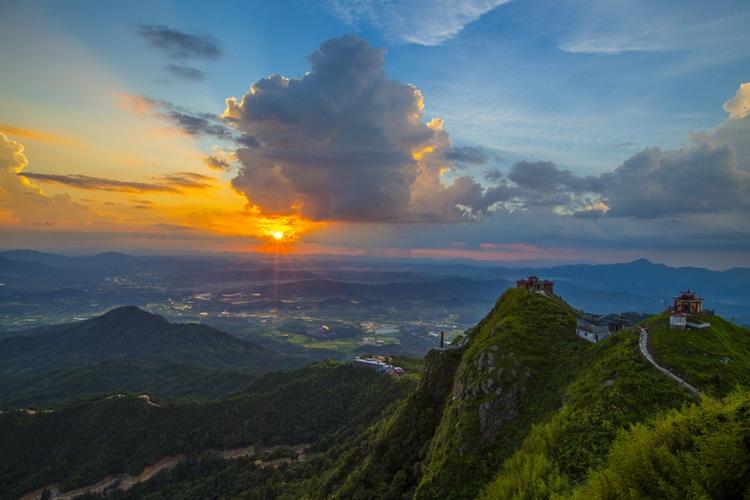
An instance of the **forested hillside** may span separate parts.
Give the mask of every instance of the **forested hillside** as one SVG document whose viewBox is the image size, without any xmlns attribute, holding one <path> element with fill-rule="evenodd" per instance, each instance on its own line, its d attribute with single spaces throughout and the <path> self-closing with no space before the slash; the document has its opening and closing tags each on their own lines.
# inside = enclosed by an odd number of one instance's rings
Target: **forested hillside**
<svg viewBox="0 0 750 500">
<path fill-rule="evenodd" d="M 326 439 L 336 441 L 365 428 L 388 406 L 399 399 L 412 384 L 408 378 L 401 381 L 348 365 L 320 363 L 295 372 L 268 374 L 255 381 L 244 393 L 218 402 L 167 404 L 155 406 L 138 397 L 111 397 L 100 401 L 78 403 L 49 412 L 28 413 L 24 411 L 0 413 L 0 490 L 5 498 L 13 498 L 47 484 L 61 482 L 63 489 L 94 483 L 108 474 L 123 472 L 134 473 L 164 457 L 181 453 L 196 454 L 209 449 L 226 449 L 258 444 L 269 445 L 306 443 L 325 447 Z"/>
<path fill-rule="evenodd" d="M 420 375 L 395 379 L 350 366 L 325 363 L 291 373 L 269 374 L 257 380 L 244 395 L 213 403 L 150 406 L 133 397 L 70 406 L 48 414 L 27 415 L 20 411 L 0 416 L 2 453 L 10 458 L 2 473 L 4 488 L 17 494 L 39 486 L 48 478 L 63 481 L 65 487 L 91 483 L 106 473 L 136 471 L 164 456 L 188 451 L 189 458 L 173 469 L 114 497 L 132 498 L 176 498 L 218 496 L 249 498 L 461 499 L 622 498 L 740 498 L 747 495 L 750 466 L 750 384 L 748 332 L 717 317 L 707 318 L 712 327 L 699 331 L 669 331 L 665 316 L 655 316 L 644 323 L 651 333 L 650 348 L 656 360 L 695 384 L 702 393 L 697 397 L 650 364 L 639 351 L 639 329 L 618 333 L 595 345 L 577 337 L 574 332 L 575 311 L 559 298 L 515 289 L 505 292 L 491 312 L 456 345 L 428 353 Z M 270 468 L 250 459 L 225 461 L 205 451 L 258 443 L 291 445 L 303 442 L 311 444 L 305 460 Z"/>
<path fill-rule="evenodd" d="M 215 397 L 242 389 L 258 374 L 269 371 L 303 366 L 308 360 L 302 357 L 286 356 L 204 325 L 195 323 L 177 324 L 138 308 L 130 306 L 116 308 L 102 315 L 88 320 L 5 334 L 0 341 L 0 407 L 19 407 L 44 405 L 77 398 L 93 397 L 119 392 L 148 392 L 158 396 L 194 396 Z"/>
</svg>

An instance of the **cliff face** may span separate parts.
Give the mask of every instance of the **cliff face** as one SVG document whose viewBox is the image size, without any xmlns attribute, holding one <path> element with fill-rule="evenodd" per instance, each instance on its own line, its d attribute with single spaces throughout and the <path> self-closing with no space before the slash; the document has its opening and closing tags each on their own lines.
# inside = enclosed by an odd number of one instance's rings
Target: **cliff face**
<svg viewBox="0 0 750 500">
<path fill-rule="evenodd" d="M 422 464 L 453 387 L 456 371 L 464 352 L 460 350 L 432 351 L 426 356 L 422 377 L 416 388 L 400 402 L 391 415 L 383 420 L 358 440 L 358 444 L 345 455 L 333 472 L 329 474 L 317 496 L 321 498 L 401 498 L 404 494 L 411 495 L 421 476 Z"/>
<path fill-rule="evenodd" d="M 320 496 L 376 498 L 473 498 L 494 475 L 502 463 L 520 444 L 535 422 L 545 418 L 561 406 L 565 385 L 591 347 L 573 334 L 575 321 L 572 309 L 557 299 L 522 290 L 508 290 L 488 315 L 467 334 L 469 338 L 462 349 L 429 352 L 422 379 L 411 395 L 399 404 L 393 414 L 363 436 L 358 447 L 341 460 L 335 472 L 329 475 Z"/>
<path fill-rule="evenodd" d="M 416 498 L 471 498 L 489 480 L 501 464 L 519 445 L 534 423 L 547 417 L 561 406 L 566 383 L 582 367 L 581 358 L 586 358 L 590 346 L 573 334 L 575 321 L 572 309 L 557 299 L 515 289 L 506 292 L 485 319 L 470 332 L 470 339 L 460 362 L 446 409 L 433 439 L 425 461 L 424 472 L 416 493 Z"/>
</svg>

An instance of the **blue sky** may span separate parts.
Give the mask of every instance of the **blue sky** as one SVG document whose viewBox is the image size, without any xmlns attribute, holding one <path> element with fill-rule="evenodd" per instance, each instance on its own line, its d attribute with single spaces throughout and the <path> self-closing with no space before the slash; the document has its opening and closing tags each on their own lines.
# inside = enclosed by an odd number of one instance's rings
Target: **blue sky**
<svg viewBox="0 0 750 500">
<path fill-rule="evenodd" d="M 696 147 L 693 134 L 740 128 L 722 107 L 750 77 L 750 5 L 743 1 L 696 2 L 526 1 L 480 0 L 462 3 L 439 1 L 380 2 L 336 0 L 321 2 L 301 1 L 267 2 L 199 2 L 195 1 L 123 2 L 7 2 L 0 26 L 0 64 L 4 69 L 0 100 L 0 122 L 10 139 L 24 145 L 30 171 L 139 181 L 183 169 L 204 174 L 199 157 L 220 148 L 231 153 L 231 144 L 201 134 L 159 141 L 134 136 L 137 123 L 153 125 L 169 113 L 151 110 L 146 118 L 123 112 L 113 96 L 139 96 L 199 113 L 222 114 L 228 96 L 242 97 L 252 84 L 274 73 L 300 79 L 310 70 L 309 55 L 330 39 L 352 33 L 371 47 L 385 49 L 384 72 L 390 80 L 418 88 L 424 99 L 423 121 L 441 117 L 450 144 L 438 148 L 476 147 L 487 155 L 483 162 L 452 166 L 439 174 L 446 186 L 460 177 L 469 177 L 482 189 L 493 187 L 483 174 L 496 168 L 511 188 L 526 188 L 509 177 L 516 165 L 545 161 L 580 178 L 560 185 L 576 191 L 575 202 L 558 204 L 547 218 L 529 202 L 529 192 L 504 201 L 502 209 L 511 213 L 520 205 L 534 223 L 499 219 L 497 207 L 471 219 L 469 230 L 460 230 L 465 224 L 451 224 L 448 240 L 426 235 L 437 226 L 421 222 L 422 243 L 407 236 L 415 232 L 377 219 L 372 248 L 412 247 L 451 248 L 464 243 L 469 250 L 514 244 L 581 249 L 583 242 L 560 243 L 564 235 L 549 229 L 584 206 L 602 202 L 622 215 L 617 220 L 588 222 L 566 218 L 570 233 L 583 231 L 602 254 L 586 254 L 582 259 L 618 259 L 623 242 L 611 234 L 624 231 L 639 241 L 629 254 L 671 255 L 669 241 L 654 242 L 652 235 L 672 231 L 670 220 L 685 225 L 685 236 L 699 227 L 727 228 L 718 239 L 735 262 L 744 264 L 748 234 L 731 228 L 747 221 L 744 208 L 721 207 L 682 213 L 659 209 L 648 217 L 612 202 L 618 195 L 605 177 L 596 186 L 598 199 L 581 179 L 608 174 L 649 146 L 673 153 Z M 221 56 L 179 58 L 155 47 L 138 30 L 146 24 L 210 39 L 220 50 Z M 348 236 L 362 230 L 359 226 L 335 224 L 307 238 L 312 244 L 344 246 Z M 684 262 L 707 261 L 704 241 L 686 236 Z M 45 186 L 48 197 L 64 194 L 80 205 L 92 194 L 54 183 Z M 27 131 L 63 136 L 98 148 L 66 148 Z M 178 78 L 164 68 L 176 62 L 202 72 L 203 79 Z M 214 173 L 217 182 L 229 183 L 248 166 L 239 161 L 238 170 Z M 124 152 L 136 140 L 140 157 L 127 159 Z M 733 136 L 730 147 L 741 150 L 748 136 Z M 496 231 L 508 236 L 480 241 L 477 227 L 486 235 Z M 744 175 L 746 163 L 740 154 L 737 175 Z M 109 152 L 121 162 L 102 162 Z M 537 234 L 515 228 L 534 227 Z M 178 199 L 163 203 L 176 207 Z M 243 123 L 256 130 L 258 123 Z"/>
</svg>

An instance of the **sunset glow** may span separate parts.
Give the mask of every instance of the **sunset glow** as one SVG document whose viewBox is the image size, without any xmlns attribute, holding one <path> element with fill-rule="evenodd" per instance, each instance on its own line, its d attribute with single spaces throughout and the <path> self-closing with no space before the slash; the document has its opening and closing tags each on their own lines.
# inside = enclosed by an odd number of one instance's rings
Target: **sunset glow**
<svg viewBox="0 0 750 500">
<path fill-rule="evenodd" d="M 189 248 L 222 251 L 248 247 L 295 253 L 307 247 L 345 248 L 365 254 L 429 255 L 483 260 L 505 258 L 486 249 L 493 245 L 527 245 L 539 249 L 527 258 L 589 253 L 602 260 L 620 259 L 625 247 L 629 257 L 708 262 L 702 235 L 712 233 L 712 252 L 723 253 L 728 266 L 750 264 L 742 242 L 747 240 L 750 84 L 745 67 L 747 31 L 729 4 L 717 9 L 685 9 L 686 20 L 676 26 L 639 24 L 634 19 L 670 19 L 673 13 L 658 6 L 630 6 L 634 17 L 622 16 L 617 3 L 594 9 L 584 4 L 550 6 L 554 26 L 536 25 L 534 11 L 521 2 L 488 3 L 467 18 L 460 14 L 451 21 L 434 10 L 437 19 L 410 24 L 411 10 L 399 5 L 399 16 L 371 25 L 352 11 L 340 18 L 338 9 L 292 6 L 259 15 L 246 5 L 237 8 L 252 18 L 251 27 L 225 20 L 211 4 L 186 8 L 186 19 L 201 19 L 196 25 L 172 25 L 144 6 L 92 9 L 93 23 L 52 2 L 20 2 L 0 18 L 0 34 L 14 50 L 2 53 L 3 81 L 0 102 L 0 225 L 4 245 L 26 247 L 49 238 L 51 247 L 72 245 L 81 234 L 101 251 L 128 240 L 132 249 Z M 292 11 L 319 28 L 299 39 L 284 18 Z M 689 47 L 673 56 L 693 24 Z M 595 19 L 621 19 L 623 24 L 598 24 Z M 643 73 L 636 79 L 628 68 L 638 66 Z"/>
</svg>

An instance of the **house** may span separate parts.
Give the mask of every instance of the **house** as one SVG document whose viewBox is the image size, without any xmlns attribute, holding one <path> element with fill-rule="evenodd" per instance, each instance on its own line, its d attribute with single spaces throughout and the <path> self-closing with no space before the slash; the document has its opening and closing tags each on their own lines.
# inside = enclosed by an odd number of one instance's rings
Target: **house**
<svg viewBox="0 0 750 500">
<path fill-rule="evenodd" d="M 699 297 L 696 293 L 688 289 L 688 290 L 681 293 L 681 295 L 675 298 L 672 311 L 680 313 L 684 313 L 690 315 L 695 315 L 703 313 L 703 298 Z"/>
<path fill-rule="evenodd" d="M 682 312 L 672 312 L 669 319 L 669 325 L 670 329 L 675 329 L 684 330 L 687 325 L 687 315 Z"/>
<path fill-rule="evenodd" d="M 578 336 L 592 342 L 598 342 L 606 338 L 613 333 L 619 332 L 634 326 L 647 317 L 647 315 L 630 312 L 624 313 L 610 314 L 602 316 L 593 314 L 583 313 L 577 318 L 576 327 L 576 332 Z"/>
<path fill-rule="evenodd" d="M 585 314 L 578 318 L 577 317 L 576 328 L 576 332 L 578 336 L 592 342 L 597 342 L 604 339 L 610 335 L 609 326 L 605 323 L 600 321 L 600 316 Z"/>
<path fill-rule="evenodd" d="M 386 362 L 382 357 L 372 358 L 366 358 L 356 357 L 354 360 L 354 365 L 357 366 L 370 369 L 382 373 L 400 376 L 405 372 L 401 367 L 394 366 Z"/>
<path fill-rule="evenodd" d="M 530 276 L 525 279 L 520 279 L 516 281 L 516 288 L 524 289 L 535 292 L 544 292 L 550 294 L 554 294 L 554 282 L 547 280 L 541 280 L 535 276 Z"/>
<path fill-rule="evenodd" d="M 669 322 L 670 328 L 683 330 L 688 329 L 704 330 L 710 326 L 710 323 L 700 321 L 700 316 L 711 315 L 715 314 L 713 310 L 705 309 L 703 303 L 704 299 L 698 296 L 697 293 L 688 289 L 675 298 L 673 305 L 668 311 L 670 313 Z"/>
</svg>

